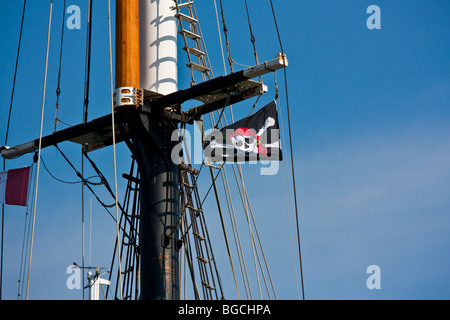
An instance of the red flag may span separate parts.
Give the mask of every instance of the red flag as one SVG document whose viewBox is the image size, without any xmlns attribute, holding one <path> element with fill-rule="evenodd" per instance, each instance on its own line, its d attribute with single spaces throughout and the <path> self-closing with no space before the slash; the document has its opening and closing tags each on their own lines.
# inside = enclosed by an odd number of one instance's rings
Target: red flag
<svg viewBox="0 0 450 320">
<path fill-rule="evenodd" d="M 15 169 L 0 172 L 0 203 L 2 203 L 10 205 L 27 206 L 28 194 L 31 171 L 31 167 L 23 167 L 25 168 Z"/>
</svg>

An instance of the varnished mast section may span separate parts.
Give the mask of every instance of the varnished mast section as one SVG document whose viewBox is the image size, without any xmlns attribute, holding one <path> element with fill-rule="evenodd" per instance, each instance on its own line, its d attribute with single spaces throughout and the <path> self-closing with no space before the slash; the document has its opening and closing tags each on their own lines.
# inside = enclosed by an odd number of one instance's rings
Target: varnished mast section
<svg viewBox="0 0 450 320">
<path fill-rule="evenodd" d="M 116 0 L 116 50 L 115 85 L 116 89 L 123 87 L 131 87 L 140 88 L 140 75 L 139 24 L 139 0 Z"/>
</svg>

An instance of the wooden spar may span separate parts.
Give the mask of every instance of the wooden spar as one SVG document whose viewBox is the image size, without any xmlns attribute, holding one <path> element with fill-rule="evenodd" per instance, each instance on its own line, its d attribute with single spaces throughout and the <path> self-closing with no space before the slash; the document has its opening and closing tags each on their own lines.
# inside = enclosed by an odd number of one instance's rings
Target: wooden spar
<svg viewBox="0 0 450 320">
<path fill-rule="evenodd" d="M 131 87 L 140 88 L 140 62 L 139 39 L 139 0 L 116 0 L 116 62 L 115 85 L 116 89 L 123 87 Z"/>
</svg>

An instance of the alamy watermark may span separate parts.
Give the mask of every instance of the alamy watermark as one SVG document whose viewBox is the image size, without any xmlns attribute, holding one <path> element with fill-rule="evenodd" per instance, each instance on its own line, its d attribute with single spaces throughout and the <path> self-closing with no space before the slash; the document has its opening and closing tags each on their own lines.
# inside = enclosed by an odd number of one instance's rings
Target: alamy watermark
<svg viewBox="0 0 450 320">
<path fill-rule="evenodd" d="M 381 10 L 379 6 L 375 5 L 371 5 L 367 8 L 366 13 L 371 15 L 367 18 L 366 25 L 369 30 L 377 29 L 381 29 Z"/>
<path fill-rule="evenodd" d="M 69 16 L 68 16 L 66 21 L 66 25 L 69 30 L 73 30 L 75 29 L 80 30 L 81 28 L 81 11 L 79 6 L 77 5 L 70 5 L 69 7 L 68 5 L 66 12 Z"/>
<path fill-rule="evenodd" d="M 369 290 L 377 289 L 381 289 L 381 270 L 379 266 L 377 265 L 371 265 L 367 267 L 366 272 L 366 273 L 371 275 L 366 279 L 366 285 Z"/>
<path fill-rule="evenodd" d="M 77 290 L 81 289 L 81 282 L 82 278 L 81 269 L 75 265 L 71 265 L 67 267 L 66 272 L 66 273 L 71 275 L 66 279 L 66 287 L 70 290 Z"/>
</svg>

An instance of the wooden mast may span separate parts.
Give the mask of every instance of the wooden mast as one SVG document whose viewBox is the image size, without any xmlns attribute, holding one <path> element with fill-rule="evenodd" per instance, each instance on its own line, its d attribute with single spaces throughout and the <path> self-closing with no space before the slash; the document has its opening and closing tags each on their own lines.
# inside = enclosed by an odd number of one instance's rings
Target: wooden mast
<svg viewBox="0 0 450 320">
<path fill-rule="evenodd" d="M 116 62 L 115 85 L 116 89 L 123 87 L 131 87 L 140 88 L 140 76 L 139 33 L 139 0 L 116 0 Z"/>
</svg>

